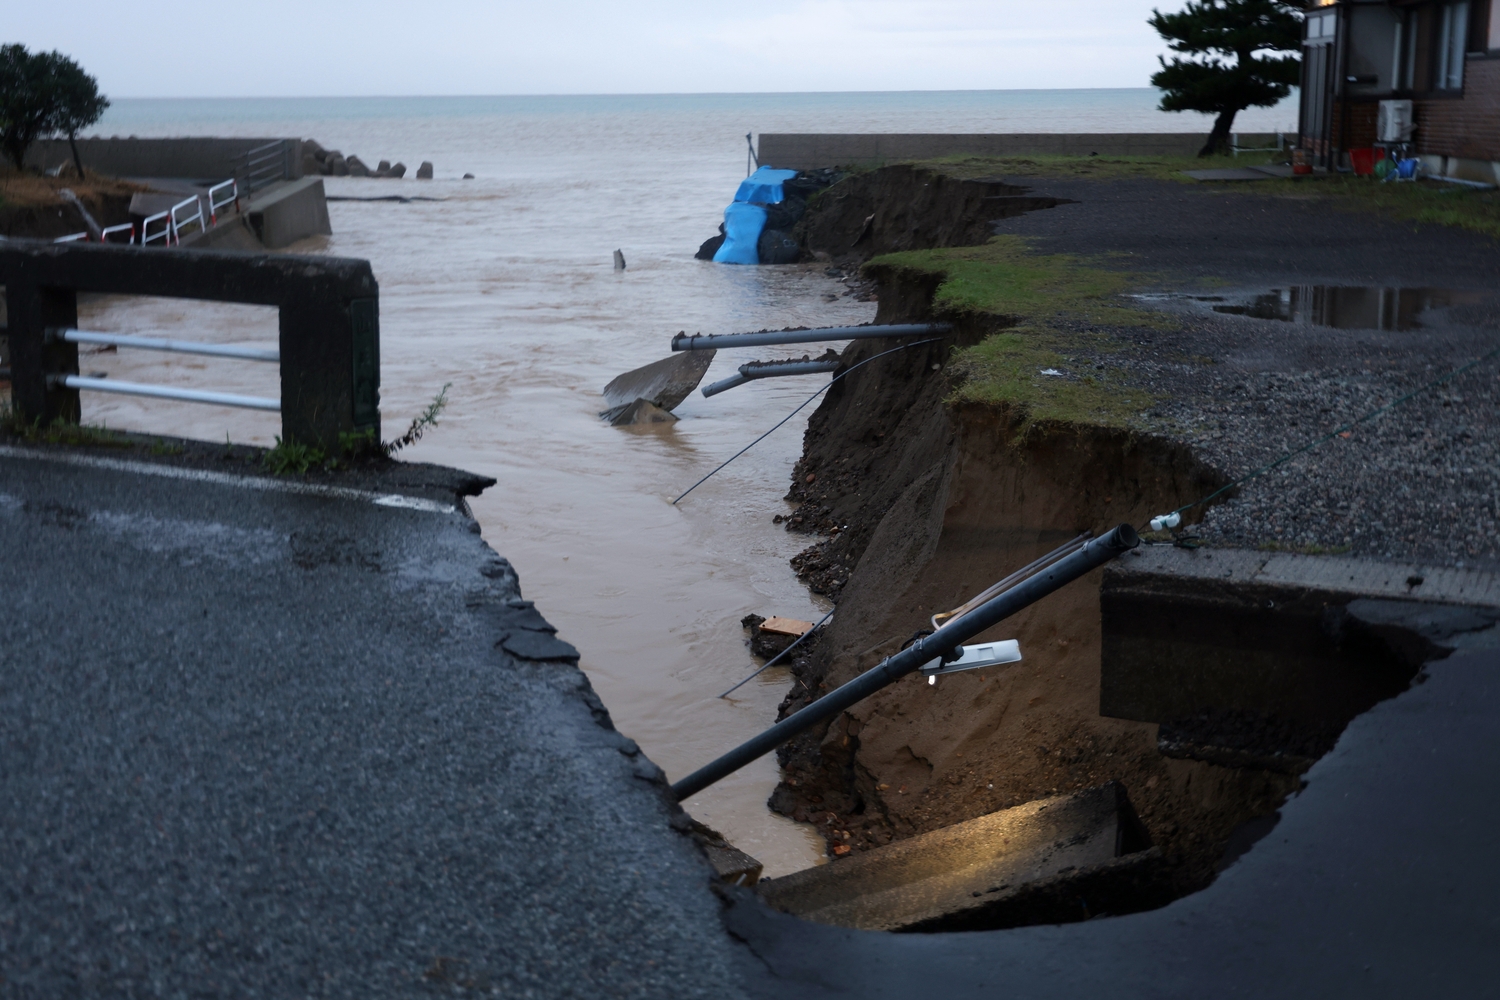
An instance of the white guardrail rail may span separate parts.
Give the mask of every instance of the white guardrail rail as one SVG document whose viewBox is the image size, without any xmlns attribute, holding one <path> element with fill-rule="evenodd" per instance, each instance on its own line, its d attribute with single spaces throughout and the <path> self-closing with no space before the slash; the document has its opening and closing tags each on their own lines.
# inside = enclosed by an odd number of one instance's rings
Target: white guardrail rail
<svg viewBox="0 0 1500 1000">
<path fill-rule="evenodd" d="M 110 346 L 230 358 L 280 364 L 279 348 L 259 348 L 81 330 L 70 328 L 47 328 L 47 341 Z M 186 401 L 276 412 L 281 410 L 281 400 L 212 391 L 187 389 L 75 375 L 49 375 L 49 384 L 74 389 Z"/>
</svg>

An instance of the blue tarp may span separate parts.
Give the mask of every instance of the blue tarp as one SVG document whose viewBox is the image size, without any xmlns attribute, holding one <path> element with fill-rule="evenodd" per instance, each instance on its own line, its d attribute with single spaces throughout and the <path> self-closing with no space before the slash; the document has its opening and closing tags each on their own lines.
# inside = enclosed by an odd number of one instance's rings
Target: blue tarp
<svg viewBox="0 0 1500 1000">
<path fill-rule="evenodd" d="M 759 205 L 737 201 L 726 207 L 724 216 L 725 240 L 713 257 L 713 262 L 755 265 L 759 263 L 757 244 L 766 222 L 767 216 L 765 208 Z"/>
<path fill-rule="evenodd" d="M 755 204 L 775 204 L 781 202 L 784 197 L 782 183 L 796 176 L 796 170 L 783 169 L 761 166 L 741 183 L 733 201 Z"/>
</svg>

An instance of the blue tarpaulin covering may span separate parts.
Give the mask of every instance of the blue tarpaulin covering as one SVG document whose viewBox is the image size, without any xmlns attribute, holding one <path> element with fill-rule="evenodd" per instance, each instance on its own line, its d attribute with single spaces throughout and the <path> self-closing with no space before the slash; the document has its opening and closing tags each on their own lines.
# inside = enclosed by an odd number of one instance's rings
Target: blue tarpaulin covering
<svg viewBox="0 0 1500 1000">
<path fill-rule="evenodd" d="M 783 182 L 796 176 L 796 170 L 783 169 L 761 166 L 741 183 L 733 201 L 757 204 L 775 204 L 781 202 L 784 197 L 782 186 Z"/>
<path fill-rule="evenodd" d="M 725 240 L 713 257 L 714 262 L 755 265 L 759 263 L 757 244 L 766 222 L 767 216 L 765 208 L 759 205 L 737 201 L 726 207 L 724 216 Z"/>
</svg>

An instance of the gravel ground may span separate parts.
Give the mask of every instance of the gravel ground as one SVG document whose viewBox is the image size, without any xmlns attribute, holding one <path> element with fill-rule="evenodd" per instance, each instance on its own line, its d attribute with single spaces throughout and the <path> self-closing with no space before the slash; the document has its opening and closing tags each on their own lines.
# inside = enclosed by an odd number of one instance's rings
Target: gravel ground
<svg viewBox="0 0 1500 1000">
<path fill-rule="evenodd" d="M 1394 222 L 1366 212 L 1343 210 L 1291 188 L 1291 195 L 1149 180 L 1095 181 L 1028 179 L 1034 191 L 1078 202 L 998 222 L 995 231 L 1030 236 L 1039 252 L 1096 254 L 1143 276 L 1142 292 L 1162 295 L 1146 303 L 1172 314 L 1177 330 L 1103 329 L 1130 347 L 1105 353 L 1078 351 L 1069 362 L 1082 371 L 1103 364 L 1150 391 L 1158 401 L 1147 415 L 1155 429 L 1184 439 L 1233 480 L 1500 347 L 1500 242 L 1464 230 Z M 1500 470 L 1495 443 L 1500 439 L 1500 361 L 1499 355 L 1222 497 L 1191 532 L 1211 544 L 1335 553 L 1500 568 Z M 1420 330 L 1388 331 L 1340 329 L 1218 313 L 1206 296 L 1235 302 L 1290 285 L 1432 287 L 1474 291 L 1476 301 L 1422 314 Z"/>
</svg>

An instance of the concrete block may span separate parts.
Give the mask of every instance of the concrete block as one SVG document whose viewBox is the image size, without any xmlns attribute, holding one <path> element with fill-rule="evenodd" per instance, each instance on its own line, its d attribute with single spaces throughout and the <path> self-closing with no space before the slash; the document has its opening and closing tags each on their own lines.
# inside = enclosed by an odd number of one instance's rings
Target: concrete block
<svg viewBox="0 0 1500 1000">
<path fill-rule="evenodd" d="M 77 327 L 77 293 L 162 296 L 277 306 L 279 314 L 282 437 L 334 450 L 342 433 L 370 430 L 379 438 L 378 286 L 367 261 L 327 257 L 236 253 L 194 249 L 142 249 L 130 246 L 87 244 L 41 244 L 31 241 L 0 242 L 0 285 L 5 285 L 15 404 L 26 419 L 78 421 L 78 391 L 49 384 L 48 375 L 79 373 L 77 344 L 47 339 L 47 327 Z"/>
<path fill-rule="evenodd" d="M 434 171 L 433 164 L 429 161 L 423 161 L 419 166 L 415 176 L 418 179 L 432 179 L 434 175 Z"/>
<path fill-rule="evenodd" d="M 246 207 L 244 213 L 259 240 L 267 249 L 279 249 L 310 235 L 331 235 L 331 228 L 322 178 L 315 176 L 275 185 L 256 196 Z"/>
<path fill-rule="evenodd" d="M 602 390 L 607 404 L 611 408 L 626 406 L 638 399 L 645 399 L 665 410 L 675 409 L 697 386 L 710 365 L 717 351 L 711 349 L 706 351 L 693 351 L 681 352 L 616 377 Z"/>
<path fill-rule="evenodd" d="M 1120 912 L 1104 902 L 1114 892 L 1107 885 L 1128 886 L 1133 898 L 1143 898 L 1140 882 L 1155 879 L 1160 860 L 1120 784 L 1113 782 L 1080 792 L 1027 803 L 783 877 L 760 881 L 759 892 L 768 905 L 814 922 L 863 930 L 928 931 L 1007 926 L 1020 919 L 1017 907 L 1048 909 L 1059 904 L 1076 909 L 1079 893 L 1068 885 L 1078 879 L 1092 880 L 1098 912 Z"/>
</svg>

